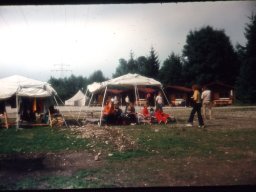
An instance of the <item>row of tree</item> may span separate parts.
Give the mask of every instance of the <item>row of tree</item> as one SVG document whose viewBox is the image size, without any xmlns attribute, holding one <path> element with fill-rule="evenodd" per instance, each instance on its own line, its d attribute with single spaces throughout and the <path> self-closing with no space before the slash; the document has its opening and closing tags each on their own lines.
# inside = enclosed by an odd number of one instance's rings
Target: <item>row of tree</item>
<svg viewBox="0 0 256 192">
<path fill-rule="evenodd" d="M 245 46 L 240 45 L 238 44 L 234 49 L 231 43 L 229 37 L 225 34 L 224 30 L 213 29 L 210 25 L 194 31 L 190 31 L 186 39 L 186 43 L 183 48 L 182 55 L 178 55 L 173 52 L 163 62 L 161 66 L 157 54 L 152 46 L 148 56 L 140 56 L 134 59 L 134 54 L 131 50 L 130 57 L 128 60 L 121 58 L 113 76 L 116 77 L 129 73 L 136 73 L 159 80 L 161 82 L 165 85 L 175 85 L 190 86 L 193 84 L 205 84 L 218 81 L 228 84 L 235 87 L 236 91 L 237 100 L 244 103 L 256 103 L 256 75 L 253 74 L 256 72 L 256 15 L 252 14 L 249 18 L 249 22 L 245 27 L 245 37 L 247 41 Z M 101 82 L 107 79 L 100 70 L 95 72 L 88 78 L 79 76 L 79 77 L 72 76 L 68 78 L 60 79 L 56 79 L 52 77 L 49 81 L 57 91 L 62 98 L 66 99 L 72 96 L 79 89 L 84 88 L 89 84 L 93 82 Z"/>
</svg>

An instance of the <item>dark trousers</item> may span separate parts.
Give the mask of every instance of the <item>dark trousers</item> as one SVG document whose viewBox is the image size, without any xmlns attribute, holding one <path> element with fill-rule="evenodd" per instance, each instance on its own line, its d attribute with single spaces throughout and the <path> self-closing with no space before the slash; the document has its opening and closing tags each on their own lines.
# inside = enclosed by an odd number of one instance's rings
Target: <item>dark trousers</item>
<svg viewBox="0 0 256 192">
<path fill-rule="evenodd" d="M 193 107 L 188 121 L 189 123 L 193 123 L 193 121 L 195 113 L 197 113 L 198 117 L 198 121 L 200 126 L 204 125 L 203 119 L 201 114 L 201 110 L 202 104 L 200 103 L 195 103 Z"/>
</svg>

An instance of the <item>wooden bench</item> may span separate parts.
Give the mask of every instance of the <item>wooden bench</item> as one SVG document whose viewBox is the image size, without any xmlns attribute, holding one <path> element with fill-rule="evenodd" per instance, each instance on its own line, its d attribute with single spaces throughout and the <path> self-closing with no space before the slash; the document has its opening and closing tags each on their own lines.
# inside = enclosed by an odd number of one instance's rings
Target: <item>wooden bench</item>
<svg viewBox="0 0 256 192">
<path fill-rule="evenodd" d="M 221 98 L 213 101 L 214 106 L 222 106 L 231 105 L 232 104 L 232 100 L 228 98 Z"/>
</svg>

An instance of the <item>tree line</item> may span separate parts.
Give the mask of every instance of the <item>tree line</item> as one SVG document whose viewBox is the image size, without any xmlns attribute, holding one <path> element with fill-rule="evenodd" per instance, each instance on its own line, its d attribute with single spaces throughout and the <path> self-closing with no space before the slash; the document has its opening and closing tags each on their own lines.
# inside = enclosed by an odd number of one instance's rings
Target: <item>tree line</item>
<svg viewBox="0 0 256 192">
<path fill-rule="evenodd" d="M 112 76 L 114 78 L 129 73 L 137 73 L 158 80 L 165 85 L 173 85 L 190 86 L 194 84 L 202 85 L 218 81 L 235 87 L 236 95 L 236 100 L 241 103 L 247 103 L 249 104 L 256 103 L 256 40 L 256 13 L 248 17 L 249 21 L 246 25 L 244 31 L 246 42 L 244 46 L 237 44 L 234 48 L 224 30 L 215 29 L 210 26 L 205 26 L 198 30 L 190 31 L 186 38 L 186 42 L 180 55 L 171 52 L 169 56 L 165 59 L 161 65 L 156 51 L 152 46 L 148 55 L 135 58 L 133 51 L 130 52 L 130 56 L 127 60 L 123 58 L 119 58 L 119 63 Z M 74 95 L 80 89 L 86 89 L 87 85 L 96 82 L 101 82 L 107 80 L 101 70 L 98 70 L 88 77 L 76 76 L 72 75 L 67 78 L 61 78 L 57 79 L 53 77 L 48 81 L 56 90 L 61 98 L 67 99 Z"/>
</svg>

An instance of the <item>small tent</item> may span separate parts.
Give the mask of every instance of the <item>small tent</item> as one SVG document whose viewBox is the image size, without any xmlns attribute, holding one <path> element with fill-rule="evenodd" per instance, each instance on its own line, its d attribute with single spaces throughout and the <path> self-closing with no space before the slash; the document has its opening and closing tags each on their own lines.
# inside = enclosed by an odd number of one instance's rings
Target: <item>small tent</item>
<svg viewBox="0 0 256 192">
<path fill-rule="evenodd" d="M 65 101 L 65 105 L 74 106 L 85 106 L 86 98 L 87 98 L 84 93 L 83 93 L 80 89 L 74 96 L 69 99 Z"/>
<path fill-rule="evenodd" d="M 16 98 L 17 118 L 16 120 L 17 124 L 17 129 L 19 126 L 19 112 L 22 98 L 33 98 L 35 102 L 37 98 L 38 99 L 42 99 L 57 95 L 57 93 L 51 86 L 51 85 L 46 82 L 44 82 L 17 75 L 12 76 L 0 79 L 1 90 L 0 93 L 0 100 L 2 101 L 10 99 L 11 97 L 15 97 Z"/>
<path fill-rule="evenodd" d="M 90 85 L 87 86 L 87 90 L 92 93 L 92 95 L 102 90 L 104 90 L 104 93 L 102 105 L 102 110 L 103 108 L 103 107 L 107 90 L 111 87 L 125 87 L 129 88 L 130 87 L 134 88 L 135 98 L 136 96 L 136 101 L 138 101 L 138 86 L 143 87 L 150 86 L 157 87 L 160 89 L 161 89 L 165 96 L 166 98 L 166 96 L 162 88 L 162 84 L 154 79 L 139 75 L 140 74 L 134 74 L 128 73 L 128 74 L 112 79 L 105 81 L 101 83 L 94 83 Z M 102 111 L 101 109 L 100 125 L 101 125 L 102 115 Z"/>
</svg>

